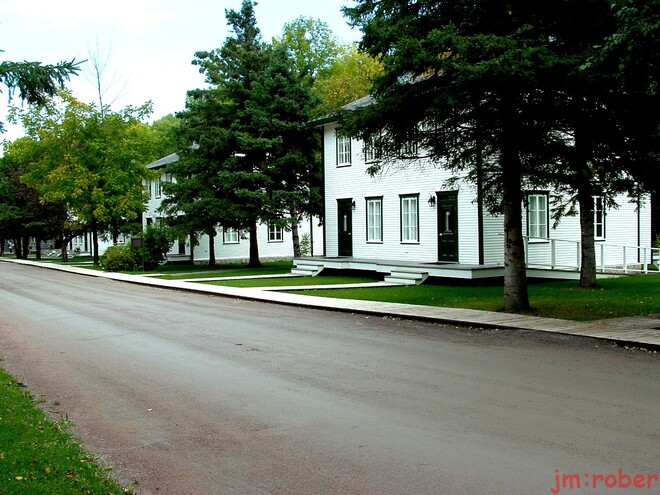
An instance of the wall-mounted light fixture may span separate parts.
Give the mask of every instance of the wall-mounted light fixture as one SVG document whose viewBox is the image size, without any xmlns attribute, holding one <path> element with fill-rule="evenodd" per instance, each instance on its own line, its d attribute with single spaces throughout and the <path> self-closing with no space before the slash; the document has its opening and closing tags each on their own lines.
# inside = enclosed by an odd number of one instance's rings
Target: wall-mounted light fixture
<svg viewBox="0 0 660 495">
<path fill-rule="evenodd" d="M 436 197 L 433 195 L 432 194 L 429 198 L 428 203 L 429 207 L 435 207 L 436 205 Z"/>
<path fill-rule="evenodd" d="M 355 201 L 352 201 L 351 206 L 352 210 L 355 210 L 356 209 L 356 205 Z"/>
</svg>

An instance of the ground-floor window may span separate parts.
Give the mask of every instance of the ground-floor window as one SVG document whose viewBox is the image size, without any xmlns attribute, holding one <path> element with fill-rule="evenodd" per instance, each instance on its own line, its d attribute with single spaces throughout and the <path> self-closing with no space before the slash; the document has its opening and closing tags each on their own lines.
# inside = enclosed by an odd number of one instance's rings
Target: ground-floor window
<svg viewBox="0 0 660 495">
<path fill-rule="evenodd" d="M 419 194 L 414 195 L 404 195 L 400 196 L 401 230 L 401 242 L 419 242 L 419 210 L 418 206 Z"/>
<path fill-rule="evenodd" d="M 223 243 L 228 244 L 235 244 L 239 243 L 239 233 L 237 229 L 231 228 L 226 228 L 224 229 L 223 230 Z"/>
<path fill-rule="evenodd" d="M 549 219 L 548 200 L 548 193 L 532 193 L 527 195 L 528 203 L 527 214 L 528 235 L 532 238 L 548 238 L 549 235 L 548 230 Z"/>
<path fill-rule="evenodd" d="M 269 223 L 268 228 L 268 242 L 283 242 L 283 228 Z"/>
<path fill-rule="evenodd" d="M 367 223 L 367 242 L 382 242 L 382 228 L 383 224 L 382 211 L 382 197 L 377 198 L 367 198 L 366 201 Z"/>
<path fill-rule="evenodd" d="M 595 196 L 594 199 L 594 238 L 597 240 L 604 240 L 606 235 L 605 224 L 605 213 L 604 198 L 601 196 Z"/>
</svg>

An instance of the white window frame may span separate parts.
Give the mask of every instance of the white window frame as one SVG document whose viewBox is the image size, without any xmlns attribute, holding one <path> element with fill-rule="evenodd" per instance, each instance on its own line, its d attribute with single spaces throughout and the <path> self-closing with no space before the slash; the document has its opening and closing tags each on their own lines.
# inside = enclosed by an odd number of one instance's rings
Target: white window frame
<svg viewBox="0 0 660 495">
<path fill-rule="evenodd" d="M 273 224 L 268 224 L 268 243 L 279 243 L 283 242 L 284 238 L 283 232 L 283 228 L 277 225 Z"/>
<path fill-rule="evenodd" d="M 605 199 L 603 196 L 594 196 L 594 240 L 606 240 L 606 222 Z"/>
<path fill-rule="evenodd" d="M 530 240 L 539 239 L 549 239 L 549 194 L 546 192 L 535 192 L 527 194 L 527 232 Z"/>
<path fill-rule="evenodd" d="M 162 194 L 162 190 L 161 181 L 160 177 L 154 181 L 154 195 L 156 199 L 160 198 Z"/>
<path fill-rule="evenodd" d="M 400 195 L 400 214 L 401 236 L 401 243 L 419 243 L 419 194 L 415 194 L 413 195 Z"/>
<path fill-rule="evenodd" d="M 223 228 L 223 244 L 238 244 L 240 239 L 239 232 L 238 230 L 230 227 L 228 228 Z"/>
<path fill-rule="evenodd" d="M 373 163 L 377 162 L 381 160 L 380 152 L 378 150 L 375 145 L 376 140 L 377 139 L 373 138 L 363 143 L 363 152 L 365 163 Z"/>
<path fill-rule="evenodd" d="M 366 213 L 367 217 L 366 222 L 367 229 L 366 234 L 366 241 L 369 243 L 383 243 L 383 238 L 382 234 L 383 230 L 383 197 L 373 197 L 371 198 L 366 198 Z"/>
<path fill-rule="evenodd" d="M 336 155 L 337 167 L 347 166 L 351 166 L 351 138 L 347 136 L 343 136 L 338 133 L 336 135 Z"/>
</svg>

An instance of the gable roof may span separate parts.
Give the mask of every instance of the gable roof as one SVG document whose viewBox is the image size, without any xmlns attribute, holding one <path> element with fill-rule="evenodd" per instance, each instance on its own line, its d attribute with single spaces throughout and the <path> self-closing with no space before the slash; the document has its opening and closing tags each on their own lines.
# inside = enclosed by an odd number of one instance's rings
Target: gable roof
<svg viewBox="0 0 660 495">
<path fill-rule="evenodd" d="M 167 164 L 176 162 L 180 159 L 177 153 L 173 153 L 168 155 L 153 162 L 145 166 L 149 169 L 158 169 L 166 166 Z"/>
<path fill-rule="evenodd" d="M 371 105 L 375 99 L 370 95 L 368 95 L 353 101 L 341 107 L 340 111 L 352 111 L 359 108 Z M 337 121 L 339 113 L 340 112 L 324 116 L 312 121 L 311 124 L 318 127 L 329 123 Z"/>
</svg>

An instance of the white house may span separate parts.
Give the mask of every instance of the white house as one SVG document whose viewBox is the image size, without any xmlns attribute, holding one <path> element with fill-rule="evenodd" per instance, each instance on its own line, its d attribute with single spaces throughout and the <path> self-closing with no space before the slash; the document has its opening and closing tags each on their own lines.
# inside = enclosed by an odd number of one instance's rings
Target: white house
<svg viewBox="0 0 660 495">
<path fill-rule="evenodd" d="M 501 276 L 504 257 L 503 216 L 489 214 L 483 205 L 477 202 L 477 192 L 473 184 L 463 181 L 449 188 L 445 184 L 452 174 L 429 160 L 406 160 L 405 166 L 401 163 L 385 163 L 379 176 L 371 177 L 365 171 L 377 157 L 361 141 L 338 135 L 336 122 L 323 123 L 325 202 L 325 267 L 371 269 L 392 273 L 393 267 L 408 264 L 425 265 L 438 276 L 452 276 L 448 270 L 463 278 Z M 651 260 L 651 213 L 647 198 L 631 202 L 627 196 L 616 197 L 619 208 L 605 208 L 602 198 L 594 197 L 597 267 L 645 268 Z M 527 259 L 529 267 L 559 270 L 577 271 L 580 261 L 580 228 L 578 216 L 566 217 L 554 229 L 551 218 L 551 190 L 527 191 L 523 211 L 523 226 L 526 230 Z M 458 267 L 468 270 L 459 273 Z"/>
<path fill-rule="evenodd" d="M 262 224 L 258 225 L 258 235 L 259 255 L 262 260 L 268 260 L 289 259 L 293 258 L 293 245 L 291 233 L 275 225 Z M 148 169 L 161 171 L 160 177 L 145 184 L 150 196 L 143 218 L 143 228 L 152 223 L 158 223 L 162 218 L 162 213 L 158 211 L 163 199 L 162 183 L 174 180 L 172 176 L 166 172 L 167 165 L 178 160 L 178 155 L 174 153 L 147 165 Z M 216 261 L 224 262 L 248 260 L 250 246 L 247 232 L 243 233 L 234 229 L 224 229 L 218 226 L 214 244 Z M 202 235 L 191 254 L 190 237 L 177 240 L 168 254 L 168 259 L 172 260 L 181 259 L 190 259 L 192 254 L 195 261 L 209 261 L 209 239 L 208 235 Z M 308 255 L 323 254 L 323 231 L 318 218 L 308 218 L 299 225 L 299 234 L 301 241 L 308 238 L 309 244 L 309 250 Z"/>
</svg>

